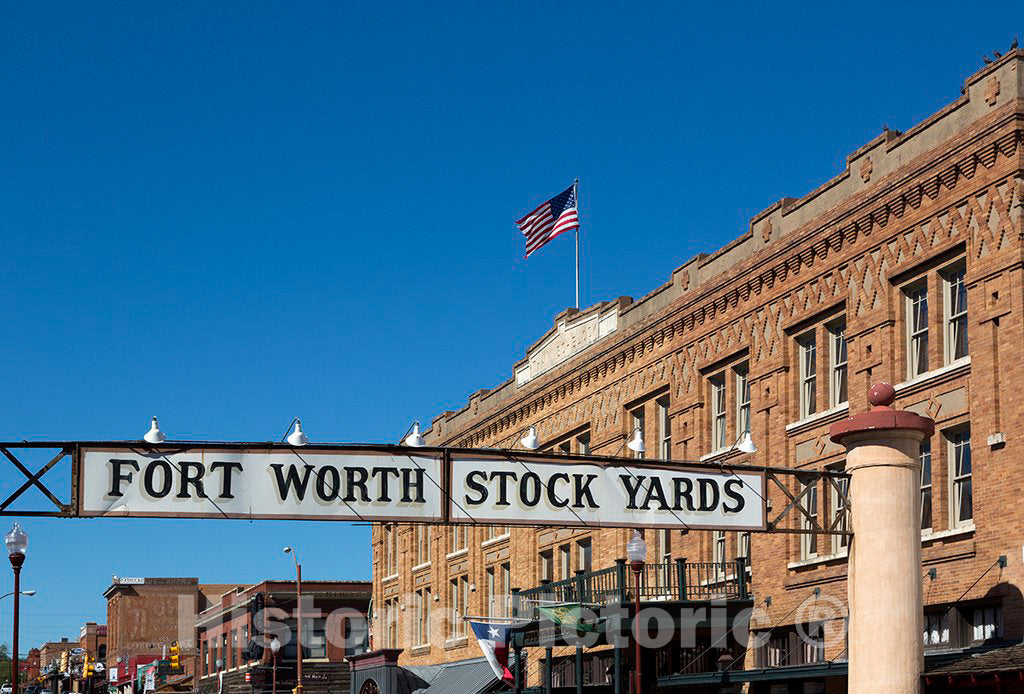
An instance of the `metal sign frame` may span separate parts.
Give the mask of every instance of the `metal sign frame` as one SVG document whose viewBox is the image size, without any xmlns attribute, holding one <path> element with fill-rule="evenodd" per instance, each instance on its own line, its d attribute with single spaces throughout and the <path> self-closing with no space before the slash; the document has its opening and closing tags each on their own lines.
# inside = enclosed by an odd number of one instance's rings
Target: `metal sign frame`
<svg viewBox="0 0 1024 694">
<path fill-rule="evenodd" d="M 766 495 L 762 498 L 764 529 L 750 529 L 756 532 L 850 536 L 848 517 L 853 511 L 847 491 L 849 474 L 830 470 L 814 470 L 702 461 L 643 459 L 596 455 L 559 454 L 538 451 L 444 447 L 413 447 L 385 444 L 312 444 L 297 450 L 342 451 L 404 455 L 438 454 L 442 459 L 440 487 L 448 502 L 443 504 L 444 524 L 476 524 L 451 518 L 451 458 L 469 456 L 520 461 L 525 465 L 542 462 L 696 472 L 733 473 L 750 473 L 763 477 Z M 255 450 L 271 452 L 293 452 L 298 449 L 288 444 L 275 442 L 169 441 L 154 445 L 143 441 L 36 441 L 0 442 L 0 470 L 4 461 L 21 473 L 25 480 L 18 488 L 0 503 L 0 517 L 8 516 L 81 518 L 79 498 L 82 475 L 82 450 L 88 448 L 114 448 L 158 453 L 200 448 L 215 450 Z M 810 514 L 803 503 L 810 491 L 820 486 L 823 492 L 830 488 L 843 503 L 845 514 L 836 514 L 826 527 Z M 65 461 L 70 465 L 70 489 L 66 490 L 66 502 L 59 496 L 64 490 L 49 488 L 42 478 Z M 34 472 L 15 455 L 15 451 L 49 449 L 57 451 L 47 462 Z M 41 508 L 11 509 L 12 505 L 35 487 L 49 503 Z M 767 494 L 770 485 L 780 490 L 789 503 L 769 520 L 772 509 Z M 785 527 L 779 524 L 795 510 L 804 527 Z M 554 523 L 531 523 L 509 519 L 508 524 L 530 527 L 564 527 Z M 402 519 L 403 523 L 437 523 L 432 519 L 426 520 Z M 789 483 L 795 480 L 803 487 L 797 494 L 792 491 Z M 688 529 L 687 525 L 680 520 L 679 529 Z M 709 526 L 699 526 L 700 530 L 714 530 Z M 623 525 L 601 527 L 628 527 Z"/>
</svg>

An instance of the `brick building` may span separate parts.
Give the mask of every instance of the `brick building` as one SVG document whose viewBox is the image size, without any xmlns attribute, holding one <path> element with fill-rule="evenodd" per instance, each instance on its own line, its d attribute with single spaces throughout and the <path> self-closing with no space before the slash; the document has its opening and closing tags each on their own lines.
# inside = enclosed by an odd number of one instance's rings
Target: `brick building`
<svg viewBox="0 0 1024 694">
<path fill-rule="evenodd" d="M 1024 444 L 1011 425 L 1024 415 L 1024 382 L 1016 382 L 1015 355 L 1024 339 L 1024 147 L 1024 52 L 1015 51 L 967 78 L 961 97 L 906 132 L 887 130 L 848 156 L 845 171 L 800 199 L 785 198 L 754 217 L 747 232 L 715 253 L 694 257 L 674 271 L 670 280 L 639 300 L 624 298 L 562 313 L 500 386 L 471 393 L 466 407 L 434 418 L 427 445 L 515 448 L 527 427 L 534 426 L 545 451 L 618 455 L 635 428 L 642 431 L 650 458 L 842 470 L 845 453 L 827 437 L 830 424 L 866 408 L 869 385 L 881 379 L 896 384 L 897 406 L 934 418 L 937 433 L 920 448 L 927 691 L 973 686 L 992 692 L 1024 672 L 1024 654 L 1010 646 L 1024 639 L 1021 538 L 1024 514 L 1016 500 L 1024 475 L 1018 463 Z M 587 580 L 625 556 L 626 530 L 391 525 L 376 525 L 373 532 L 374 649 L 394 649 L 397 667 L 419 668 L 478 658 L 480 651 L 462 621 L 444 615 L 504 615 L 513 589 L 532 590 L 546 582 Z M 749 629 L 764 640 L 758 647 L 703 642 L 688 650 L 669 642 L 654 660 L 659 691 L 718 691 L 724 681 L 747 685 L 750 692 L 845 691 L 846 541 L 839 535 L 647 531 L 649 569 L 671 573 L 679 560 L 730 569 L 738 556 L 749 565 L 749 602 L 758 609 Z M 796 477 L 789 491 L 817 520 L 844 525 L 841 497 L 823 484 L 806 490 Z M 607 673 L 608 648 L 585 653 L 584 690 L 613 692 Z M 574 650 L 554 650 L 555 685 L 575 685 Z M 529 686 L 541 685 L 543 652 L 527 652 Z M 759 450 L 746 457 L 733 444 L 748 429 Z M 781 490 L 769 488 L 768 504 L 777 512 L 790 502 Z M 793 529 L 808 528 L 802 516 L 791 513 L 781 521 Z M 804 604 L 830 608 L 807 616 Z"/>
<path fill-rule="evenodd" d="M 187 675 L 193 674 L 196 653 L 195 634 L 195 620 L 200 611 L 206 608 L 225 591 L 236 586 L 219 584 L 203 585 L 195 577 L 149 578 L 116 578 L 104 594 L 107 599 L 106 672 L 111 688 L 119 690 L 123 694 L 134 694 L 138 667 L 164 658 L 170 645 L 177 640 L 182 660 Z"/>
<path fill-rule="evenodd" d="M 263 617 L 267 632 L 277 635 L 283 645 L 277 655 L 276 689 L 280 692 L 290 691 L 296 685 L 296 583 L 292 581 L 265 581 L 255 585 L 234 588 L 222 594 L 197 616 L 196 628 L 199 647 L 197 668 L 199 672 L 197 691 L 201 694 L 252 694 L 257 691 L 271 694 L 274 686 L 273 657 L 262 647 L 253 648 L 252 637 L 260 632 L 254 628 L 255 604 L 258 595 L 264 607 Z M 302 581 L 303 607 L 303 623 L 303 690 L 309 694 L 339 694 L 349 691 L 350 674 L 347 659 L 366 650 L 366 617 L 371 591 L 371 583 L 367 581 Z"/>
</svg>

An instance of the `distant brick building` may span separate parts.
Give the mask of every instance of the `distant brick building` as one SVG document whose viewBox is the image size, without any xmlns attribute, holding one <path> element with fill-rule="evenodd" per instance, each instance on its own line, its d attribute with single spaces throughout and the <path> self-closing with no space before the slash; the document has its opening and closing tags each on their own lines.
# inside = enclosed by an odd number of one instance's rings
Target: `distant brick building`
<svg viewBox="0 0 1024 694">
<path fill-rule="evenodd" d="M 201 585 L 197 578 L 116 578 L 104 594 L 107 599 L 106 667 L 110 685 L 125 694 L 132 694 L 138 667 L 163 658 L 172 643 L 178 642 L 185 671 L 189 675 L 193 674 L 196 653 L 195 636 L 195 621 L 198 614 L 210 604 L 212 596 L 218 596 L 235 585 Z"/>
<path fill-rule="evenodd" d="M 1024 417 L 1024 377 L 1016 369 L 1024 338 L 1024 52 L 1015 51 L 969 77 L 959 98 L 907 132 L 887 130 L 848 156 L 845 171 L 800 199 L 785 198 L 757 215 L 744 234 L 720 250 L 682 263 L 667 282 L 639 300 L 620 299 L 562 313 L 500 385 L 472 393 L 465 408 L 437 416 L 426 436 L 429 445 L 513 448 L 531 424 L 549 452 L 618 454 L 635 428 L 644 433 L 648 457 L 673 460 L 746 462 L 799 469 L 842 469 L 845 453 L 827 437 L 831 423 L 866 408 L 869 384 L 883 379 L 896 385 L 897 406 L 935 418 L 937 432 L 920 450 L 927 691 L 996 682 L 996 670 L 1024 674 L 1024 653 L 1006 651 L 985 661 L 967 656 L 1024 639 L 1021 548 L 1024 439 L 1014 425 Z M 373 532 L 374 649 L 401 649 L 377 660 L 414 668 L 476 658 L 480 651 L 462 620 L 441 618 L 443 614 L 506 615 L 510 591 L 586 577 L 622 558 L 629 533 L 623 530 L 376 525 Z M 647 531 L 648 565 L 670 577 L 678 559 L 727 568 L 738 555 L 750 563 L 751 601 L 764 612 L 750 626 L 765 642 L 756 648 L 706 642 L 689 651 L 671 642 L 652 661 L 660 691 L 719 691 L 721 658 L 728 658 L 731 682 L 750 682 L 749 692 L 844 691 L 847 542 L 840 536 L 679 531 Z M 835 491 L 822 485 L 807 489 L 794 477 L 791 493 L 812 517 L 841 528 L 846 510 Z M 586 652 L 585 684 L 610 691 L 608 648 Z M 571 648 L 554 651 L 556 687 L 576 684 Z M 810 599 L 835 606 L 830 617 L 803 624 L 798 608 Z M 733 445 L 749 429 L 760 451 L 745 459 Z M 779 489 L 769 489 L 768 502 L 777 513 L 790 502 Z M 797 530 L 811 527 L 792 512 L 782 522 Z M 365 681 L 366 692 L 392 693 L 380 682 Z M 529 685 L 541 685 L 543 669 L 530 668 Z"/>
<path fill-rule="evenodd" d="M 292 581 L 265 581 L 255 585 L 234 588 L 222 594 L 200 613 L 196 625 L 199 648 L 198 665 L 198 691 L 202 694 L 261 694 L 271 694 L 273 658 L 263 649 L 247 650 L 256 632 L 253 623 L 254 600 L 258 594 L 265 605 L 265 619 L 269 629 L 275 624 L 281 625 L 279 637 L 282 643 L 277 662 L 277 691 L 283 693 L 294 689 L 296 682 L 296 648 L 295 629 L 296 583 Z M 302 581 L 304 610 L 309 609 L 311 617 L 303 617 L 304 633 L 303 678 L 305 694 L 348 694 L 350 678 L 348 658 L 366 651 L 366 617 L 371 591 L 370 581 Z"/>
</svg>

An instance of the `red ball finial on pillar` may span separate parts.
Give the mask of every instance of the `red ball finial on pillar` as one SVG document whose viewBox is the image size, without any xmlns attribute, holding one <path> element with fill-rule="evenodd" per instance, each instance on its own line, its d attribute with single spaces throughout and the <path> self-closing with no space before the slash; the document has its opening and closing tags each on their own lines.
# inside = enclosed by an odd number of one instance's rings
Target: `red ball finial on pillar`
<svg viewBox="0 0 1024 694">
<path fill-rule="evenodd" d="M 894 403 L 896 394 L 895 388 L 890 384 L 886 382 L 880 382 L 873 384 L 869 391 L 869 403 L 877 409 L 888 408 Z"/>
</svg>

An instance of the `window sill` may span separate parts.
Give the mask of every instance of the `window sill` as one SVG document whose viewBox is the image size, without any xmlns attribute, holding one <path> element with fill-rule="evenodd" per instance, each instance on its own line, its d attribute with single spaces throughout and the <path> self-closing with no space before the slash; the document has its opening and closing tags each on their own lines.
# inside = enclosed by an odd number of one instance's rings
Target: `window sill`
<svg viewBox="0 0 1024 694">
<path fill-rule="evenodd" d="M 839 560 L 846 560 L 848 557 L 848 548 L 843 548 L 841 551 L 827 555 L 822 555 L 787 563 L 787 569 L 797 569 L 824 564 Z"/>
<path fill-rule="evenodd" d="M 410 654 L 413 656 L 419 656 L 428 655 L 431 650 L 431 645 L 429 644 L 419 646 L 415 646 L 410 649 Z"/>
<path fill-rule="evenodd" d="M 428 561 L 423 563 L 416 565 L 411 568 L 411 572 L 417 572 L 422 570 L 427 569 L 431 566 L 432 562 Z"/>
<path fill-rule="evenodd" d="M 483 548 L 509 540 L 511 534 L 507 532 L 505 534 L 483 541 L 480 546 Z"/>
<path fill-rule="evenodd" d="M 468 555 L 468 547 L 446 554 L 446 560 L 452 560 L 464 556 Z"/>
<path fill-rule="evenodd" d="M 459 637 L 453 637 L 445 640 L 444 645 L 444 650 L 451 650 L 467 646 L 468 640 L 466 636 L 461 636 Z"/>
<path fill-rule="evenodd" d="M 797 421 L 790 423 L 785 426 L 785 430 L 787 434 L 791 434 L 795 432 L 824 422 L 832 418 L 838 419 L 840 415 L 848 413 L 850 404 L 846 402 L 824 411 L 816 413 Z"/>
<path fill-rule="evenodd" d="M 925 543 L 933 541 L 952 539 L 956 539 L 968 536 L 976 532 L 976 528 L 973 522 L 971 525 L 935 532 L 930 532 L 922 531 L 922 542 Z"/>
<path fill-rule="evenodd" d="M 898 394 L 904 391 L 917 389 L 917 387 L 929 384 L 944 377 L 960 370 L 967 370 L 971 364 L 971 357 L 967 356 L 950 364 L 924 373 L 920 375 L 897 384 L 894 387 Z"/>
<path fill-rule="evenodd" d="M 698 458 L 698 461 L 702 462 L 719 458 L 724 458 L 730 453 L 736 450 L 735 446 L 715 450 Z"/>
<path fill-rule="evenodd" d="M 399 579 L 399 575 L 400 574 L 396 573 L 385 577 L 382 579 L 382 583 L 391 581 Z"/>
</svg>

